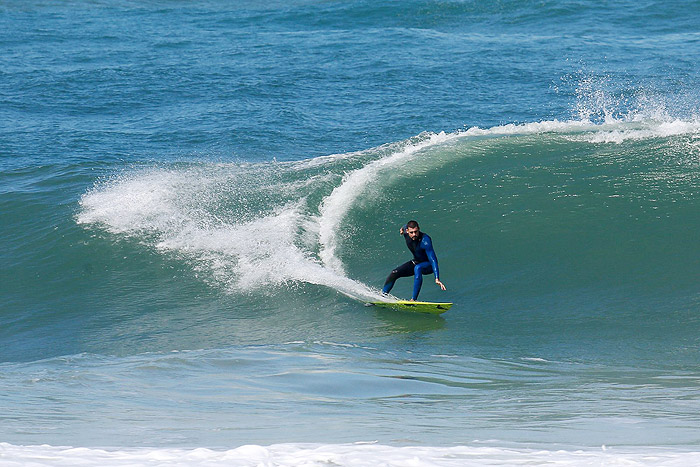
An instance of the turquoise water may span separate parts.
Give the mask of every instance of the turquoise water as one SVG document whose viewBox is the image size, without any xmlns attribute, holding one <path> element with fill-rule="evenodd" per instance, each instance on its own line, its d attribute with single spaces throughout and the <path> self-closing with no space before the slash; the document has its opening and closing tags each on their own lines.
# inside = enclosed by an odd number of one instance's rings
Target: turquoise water
<svg viewBox="0 0 700 467">
<path fill-rule="evenodd" d="M 422 447 L 413 457 L 428 464 L 547 462 L 556 451 L 574 466 L 581 449 L 596 463 L 601 445 L 619 447 L 602 462 L 690 460 L 698 441 L 700 258 L 698 246 L 700 142 L 697 7 L 680 2 L 498 2 L 321 2 L 265 3 L 6 2 L 0 8 L 0 233 L 6 244 L 0 254 L 0 453 L 12 462 L 45 455 L 46 445 L 85 447 L 85 451 L 51 451 L 49 464 L 81 462 L 121 465 L 102 456 L 104 447 L 134 463 L 147 463 L 140 455 L 174 456 L 183 466 L 218 461 L 214 454 L 186 459 L 175 450 L 207 448 L 256 461 L 275 458 L 284 465 L 323 461 L 298 444 L 321 446 L 341 465 L 367 465 L 401 458 L 404 446 Z M 440 317 L 389 312 L 363 306 L 377 294 L 389 270 L 411 257 L 396 230 L 412 217 L 433 237 L 447 293 L 425 280 L 420 299 L 453 301 L 455 307 Z M 392 292 L 407 298 L 412 281 L 403 278 Z M 378 442 L 376 450 L 363 449 L 357 442 Z M 349 445 L 361 464 L 345 457 Z"/>
</svg>

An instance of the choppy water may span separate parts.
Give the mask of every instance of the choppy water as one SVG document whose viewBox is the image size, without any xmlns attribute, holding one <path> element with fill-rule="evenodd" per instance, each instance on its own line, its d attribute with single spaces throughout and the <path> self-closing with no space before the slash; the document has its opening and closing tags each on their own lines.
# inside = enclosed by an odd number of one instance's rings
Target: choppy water
<svg viewBox="0 0 700 467">
<path fill-rule="evenodd" d="M 697 7 L 683 3 L 510 2 L 264 3 L 6 2 L 0 8 L 0 232 L 5 242 L 0 261 L 0 463 L 90 464 L 237 465 L 280 464 L 403 465 L 408 461 L 433 465 L 525 464 L 529 463 L 687 465 L 697 461 L 700 311 L 699 190 L 700 142 Z M 415 217 L 434 240 L 447 293 L 426 281 L 420 299 L 453 301 L 456 305 L 442 317 L 386 312 L 362 304 L 375 296 L 389 270 L 410 257 L 396 229 Z M 392 292 L 407 297 L 412 283 L 404 278 Z"/>
</svg>

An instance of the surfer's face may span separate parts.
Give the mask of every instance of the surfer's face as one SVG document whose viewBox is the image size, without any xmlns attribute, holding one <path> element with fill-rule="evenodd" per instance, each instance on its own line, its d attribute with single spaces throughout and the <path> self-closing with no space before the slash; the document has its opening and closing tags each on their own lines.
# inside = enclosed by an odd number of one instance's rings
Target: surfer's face
<svg viewBox="0 0 700 467">
<path fill-rule="evenodd" d="M 407 233 L 411 240 L 415 240 L 418 238 L 420 231 L 420 230 L 418 227 L 414 228 L 408 227 L 407 229 Z"/>
</svg>

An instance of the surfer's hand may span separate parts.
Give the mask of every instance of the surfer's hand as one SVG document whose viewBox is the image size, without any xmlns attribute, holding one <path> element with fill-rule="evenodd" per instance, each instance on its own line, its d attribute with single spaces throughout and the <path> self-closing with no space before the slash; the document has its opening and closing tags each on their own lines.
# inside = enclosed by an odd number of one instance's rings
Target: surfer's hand
<svg viewBox="0 0 700 467">
<path fill-rule="evenodd" d="M 446 290 L 446 286 L 438 279 L 437 280 L 436 278 L 435 283 L 440 286 L 440 288 L 444 291 Z"/>
<path fill-rule="evenodd" d="M 404 235 L 404 229 L 402 226 L 400 229 L 400 235 Z"/>
</svg>

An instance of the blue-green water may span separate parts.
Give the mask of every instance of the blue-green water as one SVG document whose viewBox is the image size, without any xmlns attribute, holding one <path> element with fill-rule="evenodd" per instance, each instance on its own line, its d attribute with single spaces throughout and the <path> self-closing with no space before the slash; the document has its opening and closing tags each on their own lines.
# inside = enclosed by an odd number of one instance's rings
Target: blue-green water
<svg viewBox="0 0 700 467">
<path fill-rule="evenodd" d="M 700 210 L 700 157 L 698 5 L 681 2 L 285 2 L 32 2 L 0 4 L 0 236 L 0 441 L 6 460 L 26 459 L 41 452 L 20 446 L 45 445 L 119 449 L 233 449 L 246 444 L 316 443 L 341 457 L 346 443 L 374 441 L 397 450 L 358 454 L 366 465 L 387 461 L 406 445 L 431 447 L 420 459 L 437 463 L 455 445 L 484 460 L 483 445 L 503 450 L 497 460 L 514 463 L 521 458 L 506 449 L 573 450 L 617 445 L 636 453 L 681 453 L 697 447 L 700 376 Z M 361 301 L 375 296 L 390 269 L 410 258 L 397 229 L 412 217 L 433 237 L 446 293 L 426 279 L 420 299 L 454 301 L 454 307 L 440 318 L 366 308 Z M 408 297 L 411 281 L 403 278 L 392 292 Z M 99 451 L 90 451 L 83 460 L 101 463 Z M 529 453 L 531 462 L 544 463 L 548 456 Z M 70 454 L 52 455 L 69 464 Z"/>
</svg>

